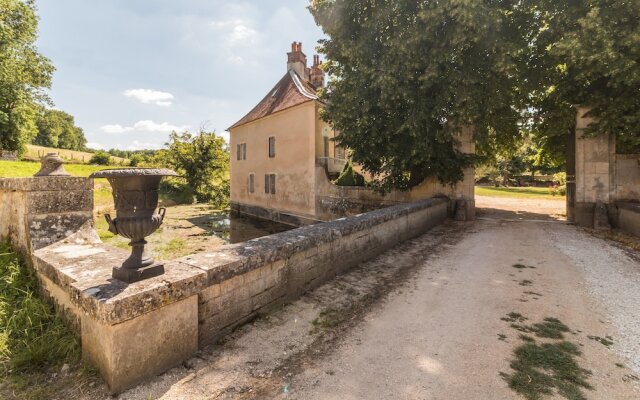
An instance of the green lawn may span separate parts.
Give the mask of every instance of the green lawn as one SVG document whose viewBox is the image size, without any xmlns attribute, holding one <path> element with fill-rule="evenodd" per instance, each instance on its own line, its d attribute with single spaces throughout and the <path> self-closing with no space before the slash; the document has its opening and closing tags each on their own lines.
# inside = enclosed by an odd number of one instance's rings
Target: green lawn
<svg viewBox="0 0 640 400">
<path fill-rule="evenodd" d="M 40 163 L 25 161 L 12 161 L 0 160 L 0 178 L 29 177 L 33 176 L 40 168 Z M 113 200 L 111 194 L 111 188 L 106 179 L 95 179 L 94 203 L 96 207 L 105 206 L 109 206 L 113 204 Z M 87 177 L 94 172 L 109 168 L 116 168 L 112 166 L 102 166 L 79 164 L 65 164 L 65 170 L 73 176 Z"/>
<path fill-rule="evenodd" d="M 475 189 L 475 194 L 479 196 L 494 197 L 522 198 L 541 199 L 564 200 L 566 196 L 556 195 L 554 196 L 548 188 L 544 187 L 498 187 L 476 186 Z"/>
<path fill-rule="evenodd" d="M 27 161 L 14 161 L 0 160 L 0 177 L 29 177 L 34 175 L 40 168 L 40 163 Z M 65 170 L 72 175 L 75 176 L 88 177 L 91 173 L 108 168 L 116 168 L 114 167 L 79 164 L 65 164 Z"/>
</svg>

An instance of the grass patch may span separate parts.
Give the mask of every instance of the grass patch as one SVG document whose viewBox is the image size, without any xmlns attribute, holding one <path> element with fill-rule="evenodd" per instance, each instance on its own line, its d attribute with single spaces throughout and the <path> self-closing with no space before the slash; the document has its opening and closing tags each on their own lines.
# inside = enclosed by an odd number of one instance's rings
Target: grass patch
<svg viewBox="0 0 640 400">
<path fill-rule="evenodd" d="M 549 343 L 539 344 L 529 341 L 516 348 L 514 352 L 514 359 L 509 365 L 514 370 L 512 374 L 500 373 L 511 388 L 529 400 L 539 400 L 546 395 L 552 395 L 555 391 L 560 395 L 571 400 L 586 400 L 582 389 L 593 389 L 587 380 L 591 372 L 579 366 L 575 358 L 581 354 L 577 347 L 572 343 L 564 341 L 556 343 Z"/>
<path fill-rule="evenodd" d="M 186 243 L 184 239 L 178 238 L 174 238 L 165 244 L 157 247 L 156 249 L 157 259 L 163 260 L 172 259 L 180 257 L 185 251 L 186 247 Z"/>
<path fill-rule="evenodd" d="M 525 291 L 524 294 L 531 295 L 535 296 L 542 297 L 542 294 L 536 292 L 530 291 Z"/>
<path fill-rule="evenodd" d="M 530 326 L 522 324 L 527 318 L 518 313 L 513 312 L 500 319 L 507 322 L 511 322 L 510 327 L 524 333 L 532 333 L 541 338 L 560 339 L 564 339 L 564 333 L 570 332 L 570 329 L 558 319 L 549 317 L 545 318 L 542 323 L 536 323 Z M 521 339 L 526 335 L 521 335 Z"/>
<path fill-rule="evenodd" d="M 60 394 L 59 398 L 67 398 L 67 394 L 75 390 L 85 390 L 89 383 L 97 379 L 95 371 L 80 362 L 81 348 L 78 339 L 56 314 L 53 305 L 39 297 L 39 285 L 34 271 L 23 263 L 7 244 L 0 244 L 0 399 L 40 399 L 51 398 L 54 393 Z"/>
<path fill-rule="evenodd" d="M 56 315 L 53 306 L 38 297 L 38 282 L 34 272 L 25 266 L 7 244 L 0 244 L 0 309 L 0 374 L 6 374 L 10 371 L 36 371 L 53 366 L 60 366 L 66 363 L 77 363 L 80 358 L 80 347 L 77 338 Z"/>
<path fill-rule="evenodd" d="M 516 264 L 512 265 L 513 268 L 520 269 L 524 269 L 528 268 L 528 267 L 522 264 Z"/>
<path fill-rule="evenodd" d="M 526 280 L 521 280 L 519 283 L 520 286 L 531 286 L 533 283 L 533 281 L 529 280 L 524 279 Z"/>
<path fill-rule="evenodd" d="M 23 161 L 18 161 L 0 160 L 0 177 L 30 177 L 40 170 L 41 165 L 39 162 Z M 116 168 L 112 166 L 101 166 L 81 164 L 65 164 L 65 170 L 69 173 L 74 176 L 88 177 L 91 173 L 109 168 Z"/>
<path fill-rule="evenodd" d="M 596 341 L 607 347 L 609 347 L 614 344 L 613 339 L 611 336 L 602 337 L 589 335 L 588 338 L 592 340 Z"/>
<path fill-rule="evenodd" d="M 528 319 L 519 313 L 514 312 L 510 312 L 506 317 L 502 317 L 501 320 L 509 322 L 523 322 Z"/>
<path fill-rule="evenodd" d="M 577 360 L 581 353 L 575 344 L 565 341 L 558 341 L 550 343 L 537 343 L 532 336 L 520 333 L 519 338 L 524 342 L 514 350 L 514 358 L 510 364 L 513 371 L 511 374 L 499 373 L 510 387 L 528 400 L 539 400 L 546 396 L 557 394 L 571 400 L 587 400 L 582 389 L 593 389 L 587 380 L 591 372 L 579 366 Z M 570 332 L 569 328 L 558 319 L 548 317 L 541 322 L 529 326 L 512 323 L 512 327 L 520 331 L 534 333 L 539 337 L 554 339 L 563 339 L 563 332 Z M 525 318 L 518 314 L 520 318 L 507 318 L 512 322 L 522 322 Z"/>
<path fill-rule="evenodd" d="M 543 199 L 548 200 L 563 200 L 565 196 L 556 195 L 554 196 L 548 188 L 544 187 L 499 187 L 477 186 L 475 188 L 475 194 L 479 196 L 494 197 L 513 198 Z"/>
<path fill-rule="evenodd" d="M 498 334 L 498 340 L 502 341 L 506 341 L 507 337 L 507 335 L 502 334 Z"/>
<path fill-rule="evenodd" d="M 563 333 L 570 332 L 569 328 L 559 320 L 555 318 L 548 318 L 550 317 L 544 319 L 544 322 L 541 323 L 537 323 L 532 326 L 532 332 L 534 332 L 536 336 L 544 338 L 561 339 L 564 337 Z"/>
<path fill-rule="evenodd" d="M 348 312 L 344 311 L 341 311 L 331 308 L 324 310 L 320 312 L 319 316 L 312 321 L 313 328 L 310 333 L 315 333 L 319 331 L 333 328 L 339 325 L 344 322 L 347 318 Z"/>
</svg>

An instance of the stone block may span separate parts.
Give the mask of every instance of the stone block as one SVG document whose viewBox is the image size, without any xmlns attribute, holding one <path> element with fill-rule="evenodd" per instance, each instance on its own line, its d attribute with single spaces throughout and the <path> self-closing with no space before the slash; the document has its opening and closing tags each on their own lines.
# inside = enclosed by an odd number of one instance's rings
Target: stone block
<svg viewBox="0 0 640 400">
<path fill-rule="evenodd" d="M 43 214 L 62 213 L 84 211 L 93 212 L 93 192 L 89 190 L 72 190 L 70 191 L 39 191 L 29 193 L 28 198 L 29 214 Z"/>
<path fill-rule="evenodd" d="M 119 393 L 147 379 L 178 365 L 193 356 L 198 348 L 198 329 L 197 296 L 190 297 L 116 325 L 105 325 L 86 315 L 82 317 L 82 339 L 83 357 L 98 367 L 112 393 Z"/>
</svg>

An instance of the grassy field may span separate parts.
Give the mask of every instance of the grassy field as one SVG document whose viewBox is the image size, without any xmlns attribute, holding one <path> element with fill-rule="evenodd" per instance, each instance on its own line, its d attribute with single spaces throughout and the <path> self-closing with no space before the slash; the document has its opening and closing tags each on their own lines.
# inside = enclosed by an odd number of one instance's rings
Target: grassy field
<svg viewBox="0 0 640 400">
<path fill-rule="evenodd" d="M 26 148 L 25 156 L 31 159 L 39 159 L 44 155 L 48 153 L 58 153 L 63 159 L 77 163 L 88 163 L 93 155 L 92 153 L 77 151 L 63 149 L 51 148 L 33 145 L 27 145 Z M 128 164 L 128 160 L 123 158 L 111 156 L 111 162 L 115 165 L 124 165 Z"/>
<path fill-rule="evenodd" d="M 552 194 L 549 188 L 543 187 L 497 187 L 475 186 L 475 194 L 479 196 L 494 197 L 524 198 L 531 199 L 565 200 L 565 196 Z"/>
<path fill-rule="evenodd" d="M 40 163 L 27 161 L 12 161 L 0 160 L 0 177 L 8 178 L 23 177 L 32 177 L 40 168 Z M 111 187 L 105 179 L 96 179 L 94 185 L 95 189 L 94 194 L 94 204 L 97 208 L 112 207 L 113 202 L 111 194 Z M 77 164 L 65 164 L 65 170 L 73 176 L 88 177 L 91 173 L 105 169 L 115 167 L 109 166 L 101 166 Z"/>
</svg>

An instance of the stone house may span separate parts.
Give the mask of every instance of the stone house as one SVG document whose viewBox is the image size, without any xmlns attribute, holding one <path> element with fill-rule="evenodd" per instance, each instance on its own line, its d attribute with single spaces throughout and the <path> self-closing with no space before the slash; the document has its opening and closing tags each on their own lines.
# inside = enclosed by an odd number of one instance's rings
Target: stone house
<svg viewBox="0 0 640 400">
<path fill-rule="evenodd" d="M 314 54 L 312 67 L 307 67 L 307 57 L 303 52 L 301 43 L 294 42 L 287 56 L 287 71 L 281 79 L 254 108 L 230 128 L 231 162 L 231 207 L 236 211 L 277 220 L 289 220 L 297 225 L 302 221 L 316 219 L 315 204 L 315 170 L 318 163 L 326 165 L 331 173 L 338 173 L 345 164 L 345 152 L 334 144 L 334 130 L 318 116 L 324 104 L 318 99 L 317 90 L 323 86 L 325 77 L 319 57 Z"/>
<path fill-rule="evenodd" d="M 316 93 L 324 84 L 325 77 L 319 57 L 315 54 L 311 67 L 307 67 L 307 57 L 302 51 L 302 44 L 294 42 L 287 56 L 287 71 L 281 79 L 252 110 L 229 128 L 231 153 L 231 208 L 234 213 L 245 214 L 298 226 L 360 213 L 385 206 L 419 200 L 441 195 L 454 199 L 466 201 L 466 215 L 472 218 L 474 209 L 473 194 L 474 174 L 472 168 L 465 172 L 465 180 L 454 187 L 440 185 L 435 178 L 427 180 L 409 192 L 392 193 L 382 196 L 364 187 L 339 187 L 331 183 L 330 178 L 336 176 L 343 168 L 346 162 L 346 152 L 334 143 L 335 132 L 330 125 L 320 119 L 320 112 L 324 105 Z M 460 142 L 462 151 L 471 153 L 475 151 L 470 130 L 466 129 L 461 133 Z"/>
</svg>

